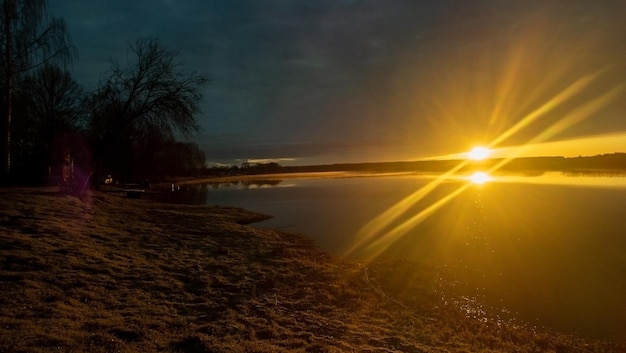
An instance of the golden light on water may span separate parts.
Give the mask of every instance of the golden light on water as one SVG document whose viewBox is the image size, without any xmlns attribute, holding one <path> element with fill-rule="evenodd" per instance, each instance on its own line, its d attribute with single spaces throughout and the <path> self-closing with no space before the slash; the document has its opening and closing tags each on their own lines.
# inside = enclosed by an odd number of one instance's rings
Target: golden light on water
<svg viewBox="0 0 626 353">
<path fill-rule="evenodd" d="M 487 173 L 483 172 L 476 172 L 471 175 L 470 175 L 468 179 L 473 183 L 476 184 L 481 185 L 494 179 Z"/>
</svg>

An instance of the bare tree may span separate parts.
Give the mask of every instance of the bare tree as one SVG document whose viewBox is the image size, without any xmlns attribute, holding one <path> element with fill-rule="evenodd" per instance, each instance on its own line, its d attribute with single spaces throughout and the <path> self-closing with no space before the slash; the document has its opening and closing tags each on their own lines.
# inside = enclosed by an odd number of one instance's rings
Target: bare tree
<svg viewBox="0 0 626 353">
<path fill-rule="evenodd" d="M 43 167 L 55 167 L 60 162 L 62 146 L 56 146 L 64 135 L 76 133 L 81 124 L 83 89 L 72 77 L 70 73 L 57 66 L 47 64 L 41 67 L 23 80 L 20 88 L 16 90 L 16 108 L 22 107 L 16 116 L 15 136 L 20 142 L 13 143 L 16 150 L 16 160 L 19 164 L 19 155 L 27 156 L 30 164 L 39 163 L 38 167 L 32 164 L 29 169 L 38 168 L 41 172 Z M 13 170 L 18 173 L 19 165 L 15 164 Z"/>
<path fill-rule="evenodd" d="M 130 48 L 128 66 L 123 68 L 117 62 L 113 62 L 109 77 L 88 99 L 86 103 L 91 110 L 89 129 L 95 141 L 95 158 L 100 161 L 107 158 L 122 158 L 124 154 L 124 144 L 143 131 L 157 131 L 167 137 L 172 137 L 176 133 L 187 135 L 200 130 L 194 115 L 200 112 L 201 88 L 209 82 L 207 78 L 194 72 L 185 72 L 177 60 L 178 52 L 166 49 L 155 39 L 139 39 Z"/>
<path fill-rule="evenodd" d="M 1 51 L 0 62 L 4 76 L 4 105 L 5 117 L 2 131 L 3 163 L 2 174 L 11 175 L 11 151 L 12 145 L 11 138 L 13 113 L 13 94 L 17 76 L 45 63 L 55 60 L 67 63 L 72 59 L 74 52 L 67 35 L 65 21 L 58 19 L 52 19 L 48 21 L 46 14 L 47 6 L 47 0 L 3 0 L 0 15 L 0 23 L 3 31 L 0 37 L 0 45 Z"/>
<path fill-rule="evenodd" d="M 81 114 L 83 91 L 82 87 L 74 80 L 70 73 L 57 66 L 46 65 L 37 71 L 29 80 L 24 91 L 30 96 L 31 104 L 27 107 L 29 115 L 34 117 L 37 121 L 46 131 L 48 139 L 52 139 L 56 135 L 64 130 L 73 129 L 78 125 L 81 118 Z"/>
</svg>

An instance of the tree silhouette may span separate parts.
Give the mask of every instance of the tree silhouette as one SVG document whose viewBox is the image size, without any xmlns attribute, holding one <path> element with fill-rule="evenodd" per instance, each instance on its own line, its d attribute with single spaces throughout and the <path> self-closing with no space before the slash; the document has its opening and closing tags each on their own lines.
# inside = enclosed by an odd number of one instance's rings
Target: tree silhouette
<svg viewBox="0 0 626 353">
<path fill-rule="evenodd" d="M 206 160 L 204 152 L 194 143 L 184 142 L 180 142 L 170 138 L 165 137 L 160 134 L 145 135 L 139 139 L 134 139 L 133 154 L 133 175 L 140 180 L 150 179 L 151 180 L 164 178 L 174 176 L 194 176 L 204 172 L 206 168 Z"/>
<path fill-rule="evenodd" d="M 136 41 L 130 48 L 130 60 L 127 67 L 121 67 L 118 62 L 113 62 L 108 79 L 87 99 L 86 103 L 90 110 L 88 128 L 93 140 L 96 162 L 103 163 L 102 167 L 123 168 L 123 158 L 128 155 L 127 151 L 131 148 L 133 138 L 149 131 L 153 135 L 155 131 L 166 137 L 173 137 L 176 132 L 186 136 L 200 129 L 194 117 L 200 112 L 201 88 L 208 83 L 207 78 L 194 72 L 185 72 L 177 61 L 178 52 L 165 49 L 157 40 L 144 38 Z"/>
<path fill-rule="evenodd" d="M 61 162 L 62 150 L 70 146 L 60 146 L 67 135 L 77 133 L 81 122 L 83 89 L 68 72 L 57 66 L 44 65 L 25 78 L 15 93 L 15 97 L 16 115 L 17 120 L 14 127 L 16 140 L 13 147 L 16 147 L 14 173 L 22 175 L 26 173 L 30 174 L 34 173 L 40 176 L 48 169 L 58 166 Z M 28 166 L 23 165 L 28 160 Z"/>
<path fill-rule="evenodd" d="M 60 19 L 48 19 L 46 15 L 47 5 L 47 0 L 3 0 L 0 15 L 0 23 L 3 32 L 0 38 L 0 64 L 2 68 L 4 91 L 3 110 L 5 114 L 2 126 L 2 169 L 1 174 L 7 177 L 11 175 L 11 157 L 12 143 L 11 139 L 13 116 L 13 103 L 14 87 L 18 81 L 20 74 L 25 73 L 38 66 L 45 64 L 54 60 L 67 63 L 72 59 L 74 52 L 67 35 L 65 22 Z"/>
</svg>

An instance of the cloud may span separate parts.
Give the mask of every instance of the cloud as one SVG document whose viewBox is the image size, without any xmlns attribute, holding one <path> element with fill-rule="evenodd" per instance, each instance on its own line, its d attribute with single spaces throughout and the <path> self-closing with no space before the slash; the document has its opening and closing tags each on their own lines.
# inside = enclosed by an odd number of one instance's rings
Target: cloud
<svg viewBox="0 0 626 353">
<path fill-rule="evenodd" d="M 252 164 L 262 164 L 275 163 L 282 164 L 285 162 L 292 162 L 296 160 L 293 158 L 266 158 L 264 159 L 254 159 L 242 160 L 242 162 L 245 161 Z"/>
<path fill-rule="evenodd" d="M 563 85 L 587 71 L 610 65 L 614 81 L 608 78 L 598 86 L 599 90 L 624 80 L 623 44 L 626 31 L 614 3 L 571 0 L 565 3 L 538 1 L 488 0 L 481 1 L 349 0 L 292 1 L 276 0 L 242 0 L 220 1 L 188 0 L 90 1 L 67 0 L 50 4 L 55 16 L 65 17 L 80 56 L 73 72 L 79 81 L 93 87 L 109 68 L 109 58 L 124 62 L 128 43 L 142 36 L 158 37 L 167 47 L 180 51 L 180 61 L 188 69 L 207 74 L 214 82 L 206 89 L 199 121 L 205 132 L 196 139 L 210 154 L 227 158 L 313 158 L 324 154 L 341 158 L 364 151 L 363 158 L 380 155 L 377 151 L 396 151 L 401 158 L 402 146 L 409 152 L 418 145 L 422 155 L 451 153 L 465 149 L 472 139 L 496 135 Z M 604 114 L 580 124 L 582 132 L 571 129 L 570 135 L 583 134 L 590 129 L 597 133 L 624 127 L 624 100 L 606 108 Z M 495 119 L 492 115 L 497 104 L 505 105 L 509 111 Z M 517 76 L 507 92 L 502 91 L 508 77 L 514 77 L 517 68 Z"/>
</svg>

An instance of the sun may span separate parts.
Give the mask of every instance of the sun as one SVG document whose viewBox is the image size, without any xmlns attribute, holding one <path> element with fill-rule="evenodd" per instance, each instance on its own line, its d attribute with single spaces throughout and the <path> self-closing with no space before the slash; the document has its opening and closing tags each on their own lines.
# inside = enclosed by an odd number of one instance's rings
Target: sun
<svg viewBox="0 0 626 353">
<path fill-rule="evenodd" d="M 481 146 L 476 146 L 478 147 L 475 147 L 470 151 L 467 154 L 468 159 L 473 160 L 480 161 L 478 160 L 483 160 L 488 157 L 491 153 L 492 152 L 489 148 Z"/>
</svg>

